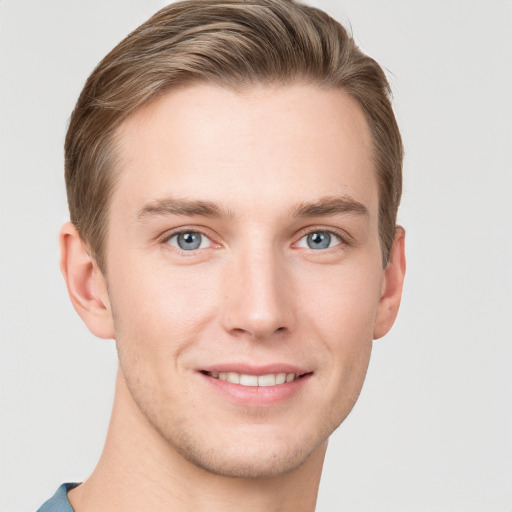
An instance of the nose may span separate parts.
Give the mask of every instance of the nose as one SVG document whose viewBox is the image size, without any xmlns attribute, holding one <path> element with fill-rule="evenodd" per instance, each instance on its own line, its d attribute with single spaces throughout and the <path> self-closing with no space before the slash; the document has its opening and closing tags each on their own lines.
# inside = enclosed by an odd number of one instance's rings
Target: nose
<svg viewBox="0 0 512 512">
<path fill-rule="evenodd" d="M 267 250 L 247 251 L 242 255 L 234 256 L 227 270 L 225 297 L 222 316 L 223 326 L 231 335 L 248 337 L 260 340 L 268 338 L 277 333 L 283 334 L 292 330 L 295 324 L 295 313 L 293 305 L 293 283 L 285 264 L 278 254 L 267 248 Z"/>
</svg>

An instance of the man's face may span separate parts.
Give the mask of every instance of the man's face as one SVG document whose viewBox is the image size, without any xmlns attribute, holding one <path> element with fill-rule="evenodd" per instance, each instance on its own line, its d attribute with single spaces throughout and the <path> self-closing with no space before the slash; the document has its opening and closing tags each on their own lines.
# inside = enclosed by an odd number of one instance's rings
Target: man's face
<svg viewBox="0 0 512 512">
<path fill-rule="evenodd" d="M 258 86 L 239 94 L 217 87 L 201 84 L 172 91 L 132 115 L 119 130 L 120 177 L 110 204 L 107 252 L 107 280 L 122 374 L 134 410 L 173 450 L 196 465 L 223 475 L 259 476 L 280 474 L 299 466 L 310 455 L 324 450 L 327 438 L 349 413 L 360 391 L 367 368 L 384 275 L 378 233 L 378 193 L 368 128 L 360 108 L 344 92 L 297 84 L 275 88 Z"/>
</svg>

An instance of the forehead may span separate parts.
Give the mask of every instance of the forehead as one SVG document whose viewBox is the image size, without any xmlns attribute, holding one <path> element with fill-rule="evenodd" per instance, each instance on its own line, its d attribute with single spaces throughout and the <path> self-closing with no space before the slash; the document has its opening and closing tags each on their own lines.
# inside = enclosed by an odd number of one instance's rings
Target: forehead
<svg viewBox="0 0 512 512">
<path fill-rule="evenodd" d="M 303 84 L 272 86 L 255 86 L 242 92 L 234 92 L 225 88 L 206 84 L 197 84 L 171 91 L 137 111 L 124 122 L 117 133 L 119 175 L 111 206 L 114 211 L 118 208 L 138 207 L 146 202 L 167 197 L 198 197 L 202 200 L 227 203 L 227 208 L 252 215 L 271 208 L 327 196 L 350 196 L 361 202 L 376 215 L 377 191 L 369 130 L 362 110 L 344 91 Z"/>
</svg>

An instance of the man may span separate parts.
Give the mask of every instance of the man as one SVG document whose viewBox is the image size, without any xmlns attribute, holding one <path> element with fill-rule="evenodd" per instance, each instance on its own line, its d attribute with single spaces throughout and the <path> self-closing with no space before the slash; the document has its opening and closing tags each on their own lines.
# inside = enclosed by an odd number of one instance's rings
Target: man
<svg viewBox="0 0 512 512">
<path fill-rule="evenodd" d="M 66 179 L 71 219 L 61 230 L 61 266 L 73 305 L 93 335 L 117 340 L 119 366 L 112 417 L 102 457 L 89 479 L 81 484 L 64 484 L 39 511 L 223 510 L 314 511 L 328 437 L 348 415 L 361 390 L 374 340 L 389 332 L 397 314 L 405 270 L 404 231 L 395 222 L 401 191 L 402 148 L 384 73 L 374 61 L 361 53 L 343 28 L 323 12 L 286 0 L 192 0 L 167 6 L 122 41 L 92 72 L 73 112 L 66 140 Z"/>
</svg>

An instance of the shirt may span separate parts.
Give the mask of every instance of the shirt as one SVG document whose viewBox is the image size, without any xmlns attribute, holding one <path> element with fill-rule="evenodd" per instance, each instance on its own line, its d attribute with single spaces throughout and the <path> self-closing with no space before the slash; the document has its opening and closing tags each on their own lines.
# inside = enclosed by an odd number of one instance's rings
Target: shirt
<svg viewBox="0 0 512 512">
<path fill-rule="evenodd" d="M 53 497 L 48 500 L 39 508 L 37 512 L 74 512 L 74 511 L 68 499 L 67 494 L 68 491 L 79 485 L 79 483 L 63 483 L 57 490 Z"/>
</svg>

